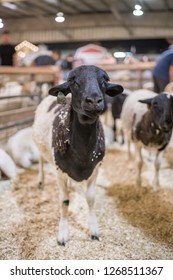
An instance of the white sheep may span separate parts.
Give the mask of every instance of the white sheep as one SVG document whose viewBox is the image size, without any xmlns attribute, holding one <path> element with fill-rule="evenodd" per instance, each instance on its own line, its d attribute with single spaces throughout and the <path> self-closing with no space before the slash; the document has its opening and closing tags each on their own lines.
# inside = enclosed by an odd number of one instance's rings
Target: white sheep
<svg viewBox="0 0 173 280">
<path fill-rule="evenodd" d="M 38 162 L 39 160 L 39 152 L 37 147 L 32 138 L 32 127 L 28 127 L 20 130 L 14 135 L 8 139 L 8 141 L 6 147 L 7 152 L 9 153 L 17 165 L 18 165 L 24 168 L 29 168 L 32 164 L 34 162 Z"/>
<path fill-rule="evenodd" d="M 157 94 L 151 91 L 142 89 L 134 92 L 129 95 L 125 101 L 122 111 L 121 118 L 124 131 L 128 141 L 128 151 L 130 151 L 130 144 L 131 140 L 135 145 L 137 158 L 137 164 L 138 170 L 136 183 L 141 186 L 141 171 L 143 163 L 143 159 L 141 151 L 141 148 L 144 147 L 150 150 L 152 149 L 156 152 L 155 167 L 155 175 L 154 186 L 157 190 L 159 187 L 159 178 L 158 178 L 161 160 L 161 156 L 163 151 L 169 142 L 171 136 L 173 124 L 173 98 L 171 95 L 163 93 Z"/>
<path fill-rule="evenodd" d="M 22 94 L 22 90 L 23 86 L 17 82 L 15 81 L 8 81 L 10 82 L 6 82 L 3 88 L 2 86 L 0 89 L 0 96 L 9 96 L 20 95 Z"/>
<path fill-rule="evenodd" d="M 0 149 L 0 180 L 1 178 L 1 171 L 9 178 L 11 179 L 15 177 L 17 173 L 16 165 L 15 164 L 11 157 L 2 149 Z"/>
<path fill-rule="evenodd" d="M 94 206 L 95 202 L 95 184 L 99 166 L 103 158 L 105 151 L 105 146 L 103 129 L 100 121 L 99 116 L 104 109 L 105 103 L 105 93 L 112 96 L 122 92 L 123 88 L 119 85 L 108 83 L 109 78 L 106 72 L 99 68 L 94 66 L 80 66 L 71 71 L 68 78 L 68 81 L 56 87 L 50 89 L 49 94 L 54 96 L 58 96 L 59 103 L 51 96 L 46 97 L 37 108 L 33 129 L 33 133 L 34 139 L 41 152 L 42 157 L 57 167 L 57 182 L 60 189 L 60 217 L 58 237 L 58 243 L 64 246 L 68 239 L 68 216 L 69 194 L 68 187 L 75 181 L 85 183 L 87 186 L 86 198 L 89 206 L 89 226 L 92 239 L 99 239 L 99 233 Z M 39 185 L 42 186 L 44 182 L 43 163 L 41 159 L 39 174 Z M 61 95 L 66 95 L 71 92 L 72 97 L 65 98 Z"/>
</svg>

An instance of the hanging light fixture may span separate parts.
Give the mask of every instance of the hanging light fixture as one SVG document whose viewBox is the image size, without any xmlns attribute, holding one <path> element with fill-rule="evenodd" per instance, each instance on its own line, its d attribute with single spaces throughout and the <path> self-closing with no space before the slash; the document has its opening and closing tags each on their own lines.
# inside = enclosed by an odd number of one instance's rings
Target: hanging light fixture
<svg viewBox="0 0 173 280">
<path fill-rule="evenodd" d="M 57 16 L 55 17 L 55 21 L 59 23 L 61 23 L 65 21 L 65 18 L 63 13 L 61 12 L 57 13 Z"/>
<path fill-rule="evenodd" d="M 138 4 L 136 4 L 134 8 L 137 10 L 141 10 L 142 8 L 142 6 Z"/>
<path fill-rule="evenodd" d="M 134 8 L 135 8 L 133 11 L 133 15 L 138 16 L 139 16 L 143 15 L 142 6 L 138 4 L 136 4 Z"/>
</svg>

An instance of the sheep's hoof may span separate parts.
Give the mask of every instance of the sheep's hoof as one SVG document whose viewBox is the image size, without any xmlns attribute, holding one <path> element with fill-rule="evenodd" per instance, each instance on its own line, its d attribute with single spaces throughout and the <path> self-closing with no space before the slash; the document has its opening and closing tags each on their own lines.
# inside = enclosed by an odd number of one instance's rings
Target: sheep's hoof
<svg viewBox="0 0 173 280">
<path fill-rule="evenodd" d="M 62 242 L 58 241 L 57 242 L 59 246 L 65 246 L 66 243 L 63 241 Z"/>
<path fill-rule="evenodd" d="M 45 189 L 44 188 L 44 186 L 42 182 L 38 182 L 38 188 L 41 190 Z"/>
<path fill-rule="evenodd" d="M 94 240 L 98 240 L 99 242 L 99 237 L 96 235 L 91 235 L 91 239 Z"/>
</svg>

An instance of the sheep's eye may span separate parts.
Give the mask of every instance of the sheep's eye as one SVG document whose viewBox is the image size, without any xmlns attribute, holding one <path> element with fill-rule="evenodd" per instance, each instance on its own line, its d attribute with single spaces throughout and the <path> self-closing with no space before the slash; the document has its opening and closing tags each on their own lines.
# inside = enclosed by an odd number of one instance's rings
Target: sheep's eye
<svg viewBox="0 0 173 280">
<path fill-rule="evenodd" d="M 79 84 L 75 79 L 73 82 L 74 85 L 79 86 Z"/>
<path fill-rule="evenodd" d="M 104 80 L 103 78 L 100 83 L 101 83 L 102 86 L 105 86 L 106 82 L 105 78 Z"/>
<path fill-rule="evenodd" d="M 107 83 L 109 81 L 109 77 L 108 76 L 104 76 L 104 79 Z"/>
<path fill-rule="evenodd" d="M 158 108 L 158 103 L 156 102 L 154 102 L 153 105 L 154 108 Z"/>
<path fill-rule="evenodd" d="M 68 80 L 70 84 L 74 85 L 78 85 L 79 87 L 79 83 L 73 78 L 71 78 Z"/>
<path fill-rule="evenodd" d="M 158 103 L 153 103 L 153 108 L 158 112 L 162 112 L 162 108 L 160 107 L 159 107 Z"/>
</svg>

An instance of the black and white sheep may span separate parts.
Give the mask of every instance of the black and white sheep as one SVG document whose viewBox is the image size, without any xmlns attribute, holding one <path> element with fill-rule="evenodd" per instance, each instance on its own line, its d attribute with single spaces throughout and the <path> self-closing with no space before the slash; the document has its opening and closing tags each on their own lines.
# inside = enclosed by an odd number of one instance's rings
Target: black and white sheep
<svg viewBox="0 0 173 280">
<path fill-rule="evenodd" d="M 138 168 L 136 185 L 141 185 L 141 171 L 143 163 L 143 159 L 141 151 L 141 148 L 144 147 L 150 150 L 152 149 L 156 152 L 155 165 L 155 174 L 154 185 L 155 189 L 159 189 L 159 173 L 161 158 L 163 151 L 168 144 L 170 140 L 173 126 L 173 98 L 171 95 L 163 93 L 157 94 L 151 91 L 142 89 L 134 92 L 128 96 L 123 106 L 121 117 L 122 122 L 124 131 L 127 137 L 128 145 L 129 147 L 131 140 L 135 145 L 137 157 L 137 166 Z"/>
<path fill-rule="evenodd" d="M 124 90 L 120 85 L 108 83 L 109 78 L 106 72 L 99 68 L 94 66 L 81 66 L 69 72 L 68 81 L 49 90 L 49 94 L 55 96 L 62 93 L 66 96 L 70 92 L 72 97 L 67 97 L 64 104 L 57 104 L 57 101 L 51 95 L 45 98 L 38 107 L 36 112 L 35 121 L 33 125 L 33 133 L 34 139 L 44 159 L 56 166 L 57 170 L 57 182 L 60 189 L 60 217 L 58 239 L 59 245 L 65 245 L 68 239 L 68 216 L 69 194 L 68 188 L 73 180 L 80 182 L 85 182 L 87 186 L 86 198 L 89 206 L 89 228 L 92 239 L 99 239 L 99 232 L 94 208 L 95 198 L 95 184 L 99 166 L 104 156 L 105 148 L 104 136 L 102 127 L 99 116 L 104 109 L 105 103 L 105 94 L 112 96 L 120 93 Z M 43 185 L 44 176 L 42 163 L 40 163 L 39 183 Z"/>
</svg>

